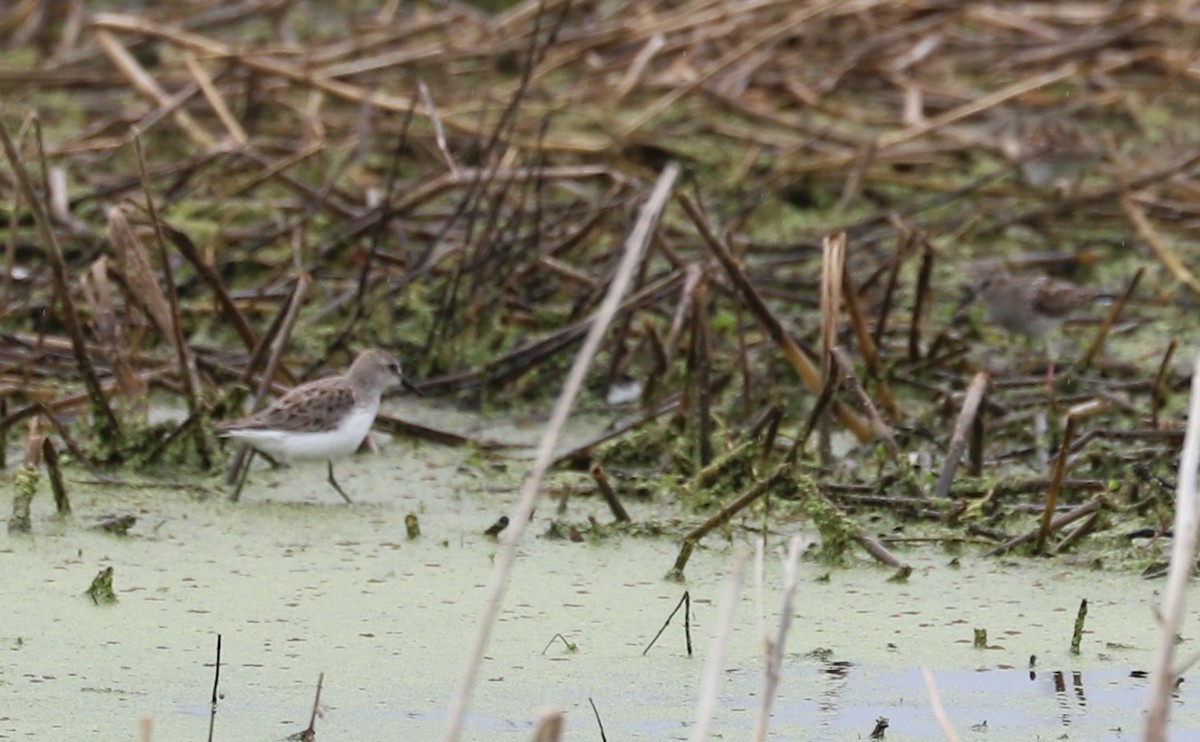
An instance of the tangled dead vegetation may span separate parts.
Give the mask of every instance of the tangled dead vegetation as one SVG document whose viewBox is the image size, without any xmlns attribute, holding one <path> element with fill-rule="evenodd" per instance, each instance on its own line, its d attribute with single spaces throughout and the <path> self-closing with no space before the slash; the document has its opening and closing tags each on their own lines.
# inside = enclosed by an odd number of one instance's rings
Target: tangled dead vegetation
<svg viewBox="0 0 1200 742">
<path fill-rule="evenodd" d="M 28 1 L 1 24 L 0 110 L 7 156 L 0 174 L 5 251 L 0 287 L 3 432 L 31 419 L 30 439 L 50 433 L 88 466 L 183 460 L 204 471 L 215 462 L 206 420 L 231 408 L 234 384 L 283 388 L 374 345 L 402 352 L 426 393 L 486 403 L 540 399 L 560 378 L 610 283 L 624 235 L 666 162 L 684 170 L 589 381 L 597 399 L 628 397 L 610 434 L 564 456 L 620 497 L 653 480 L 714 502 L 798 501 L 878 556 L 917 519 L 937 523 L 931 538 L 1064 550 L 1097 530 L 1156 537 L 1166 522 L 1186 377 L 1174 339 L 1195 335 L 1197 146 L 1195 49 L 1200 13 L 1191 3 L 685 2 L 522 2 L 492 14 L 461 3 L 364 6 L 245 1 L 86 14 L 83 3 Z M 1050 273 L 1106 291 L 1110 303 L 1082 307 L 1042 351 L 987 325 L 962 292 L 994 271 Z M 187 420 L 152 427 L 145 421 L 148 389 L 183 399 Z M 452 434 L 384 420 L 391 428 L 462 442 Z M 881 531 L 860 514 L 890 512 Z"/>
</svg>

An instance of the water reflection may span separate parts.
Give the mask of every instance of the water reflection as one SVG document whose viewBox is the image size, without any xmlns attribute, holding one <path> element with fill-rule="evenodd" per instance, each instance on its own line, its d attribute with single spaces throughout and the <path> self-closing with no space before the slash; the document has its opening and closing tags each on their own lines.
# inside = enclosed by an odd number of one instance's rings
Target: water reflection
<svg viewBox="0 0 1200 742">
<path fill-rule="evenodd" d="M 1072 738 L 1095 740 L 1135 739 L 1141 730 L 1141 709 L 1149 686 L 1144 673 L 1113 670 L 1029 670 L 1006 667 L 935 671 L 934 678 L 947 716 L 959 733 L 986 730 L 990 740 L 1050 738 L 1069 733 Z M 867 738 L 881 717 L 888 719 L 890 737 L 943 739 L 930 708 L 924 681 L 918 668 L 901 671 L 883 670 L 860 664 L 810 656 L 792 655 L 776 705 L 772 730 L 814 740 L 828 739 Z M 1177 688 L 1172 732 L 1180 738 L 1193 738 L 1200 729 L 1200 719 Z M 740 688 L 755 699 L 761 691 L 759 672 L 737 671 L 729 675 L 731 696 Z M 729 702 L 741 708 L 752 707 L 752 701 L 744 696 Z"/>
</svg>

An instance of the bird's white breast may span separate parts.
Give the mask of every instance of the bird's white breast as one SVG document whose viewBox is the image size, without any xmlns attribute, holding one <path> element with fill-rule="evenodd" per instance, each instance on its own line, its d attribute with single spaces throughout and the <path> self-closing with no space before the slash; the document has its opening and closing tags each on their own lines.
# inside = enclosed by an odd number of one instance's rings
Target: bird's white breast
<svg viewBox="0 0 1200 742">
<path fill-rule="evenodd" d="M 230 431 L 226 436 L 242 441 L 275 458 L 287 461 L 307 459 L 334 460 L 354 453 L 368 434 L 378 411 L 379 403 L 377 399 L 371 405 L 355 407 L 343 417 L 336 427 L 323 432 L 302 432 L 278 430 L 248 429 Z"/>
</svg>

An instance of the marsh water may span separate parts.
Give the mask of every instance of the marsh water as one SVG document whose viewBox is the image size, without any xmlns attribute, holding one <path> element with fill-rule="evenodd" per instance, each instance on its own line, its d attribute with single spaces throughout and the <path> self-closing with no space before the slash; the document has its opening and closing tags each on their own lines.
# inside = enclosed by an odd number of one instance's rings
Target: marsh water
<svg viewBox="0 0 1200 742">
<path fill-rule="evenodd" d="M 80 469 L 67 478 L 76 514 L 56 520 L 48 494 L 35 500 L 34 533 L 0 542 L 0 595 L 5 605 L 0 631 L 1 738 L 129 740 L 149 718 L 155 740 L 205 739 L 207 735 L 217 636 L 223 637 L 215 740 L 279 740 L 307 727 L 319 672 L 324 676 L 316 738 L 350 740 L 434 740 L 442 735 L 499 546 L 482 531 L 511 507 L 527 464 L 520 451 L 497 457 L 376 435 L 379 452 L 341 462 L 338 477 L 357 502 L 348 507 L 326 484 L 319 464 L 275 471 L 257 465 L 240 502 L 231 503 L 212 480 L 197 488 L 139 483 L 97 485 Z M 914 570 L 906 583 L 889 583 L 892 571 L 864 562 L 840 569 L 805 560 L 770 733 L 774 739 L 866 739 L 880 716 L 888 719 L 888 740 L 940 739 L 920 668 L 932 670 L 946 714 L 963 739 L 1136 739 L 1157 633 L 1154 618 L 1161 584 L 1124 571 L 1096 570 L 1058 560 L 987 560 L 965 549 L 956 559 L 936 546 L 901 551 Z M 586 535 L 588 515 L 605 524 L 612 518 L 598 498 L 575 497 L 566 517 L 584 531 L 582 541 L 547 535 L 554 508 L 543 504 L 528 532 L 473 696 L 467 739 L 528 739 L 541 707 L 565 710 L 568 739 L 600 739 L 596 713 L 609 739 L 688 739 L 734 540 L 750 542 L 750 529 L 711 536 L 688 564 L 686 584 L 664 580 L 679 547 L 672 536 Z M 737 609 L 714 728 L 720 739 L 749 739 L 764 687 L 761 633 L 775 628 L 782 592 L 779 560 L 768 557 L 760 598 L 749 573 Z M 1173 710 L 1173 729 L 1182 736 L 1200 732 L 1196 693 L 1184 682 Z M 701 520 L 667 501 L 631 504 L 633 520 L 684 523 Z M 98 570 L 113 566 L 117 604 L 99 607 L 83 593 Z M 645 656 L 643 652 L 687 589 L 694 654 L 686 653 L 682 611 Z M 97 517 L 132 512 L 139 520 L 123 538 L 87 528 Z M 526 444 L 536 440 L 541 421 L 489 428 L 489 436 Z M 1080 655 L 1068 651 L 1077 608 L 1086 597 L 1089 609 Z M 440 412 L 438 419 L 482 431 L 489 423 Z M 422 535 L 408 539 L 404 520 L 415 513 Z M 428 402 L 411 402 L 399 414 L 430 413 Z M 987 630 L 987 648 L 975 647 L 974 630 Z"/>
</svg>

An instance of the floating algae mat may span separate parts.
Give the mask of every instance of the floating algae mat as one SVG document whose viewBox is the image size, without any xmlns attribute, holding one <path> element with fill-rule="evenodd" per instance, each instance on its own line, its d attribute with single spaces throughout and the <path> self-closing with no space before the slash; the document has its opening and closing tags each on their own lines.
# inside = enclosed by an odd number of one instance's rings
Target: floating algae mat
<svg viewBox="0 0 1200 742">
<path fill-rule="evenodd" d="M 307 727 L 318 675 L 324 673 L 317 739 L 439 739 L 466 657 L 498 544 L 482 533 L 514 498 L 523 462 L 496 463 L 457 449 L 384 441 L 381 456 L 358 456 L 344 463 L 342 476 L 360 500 L 348 507 L 325 485 L 321 466 L 258 471 L 238 504 L 165 488 L 74 486 L 74 518 L 54 521 L 48 496 L 34 501 L 35 534 L 7 539 L 0 551 L 0 596 L 7 608 L 0 629 L 0 675 L 9 700 L 0 722 L 1 738 L 133 738 L 143 717 L 152 720 L 154 739 L 195 739 L 207 734 L 217 634 L 223 648 L 215 739 L 280 739 Z M 906 582 L 888 582 L 892 570 L 875 567 L 833 568 L 805 559 L 770 731 L 786 739 L 863 739 L 884 718 L 889 740 L 939 738 L 920 668 L 931 669 L 947 714 L 961 735 L 986 728 L 988 739 L 1122 739 L 1137 736 L 1156 630 L 1157 583 L 1126 574 L 1026 560 L 1010 562 L 951 556 L 926 545 L 901 552 L 913 570 Z M 520 553 L 505 606 L 489 647 L 467 725 L 467 739 L 527 739 L 540 707 L 564 709 L 569 740 L 598 737 L 592 702 L 610 739 L 688 739 L 730 555 L 729 541 L 714 537 L 693 555 L 684 584 L 663 579 L 679 547 L 673 538 L 628 534 L 589 535 L 588 515 L 606 524 L 611 518 L 597 498 L 573 499 L 568 515 L 581 539 L 549 537 L 553 505 L 544 502 Z M 748 580 L 737 609 L 714 727 L 725 738 L 747 738 L 754 723 L 764 683 L 754 583 Z M 139 522 L 123 537 L 84 527 L 94 516 L 113 511 L 137 513 Z M 772 556 L 765 571 L 763 613 L 772 633 L 780 600 L 780 568 Z M 1200 731 L 1200 712 L 1185 682 L 1173 713 L 1176 732 Z M 98 606 L 84 592 L 100 568 L 111 568 L 117 602 Z M 694 657 L 687 656 L 682 611 L 646 654 L 642 653 L 687 590 Z M 1090 606 L 1079 656 L 1068 652 L 1077 608 L 1083 598 Z M 660 518 L 660 503 L 632 505 L 634 523 Z M 419 519 L 420 537 L 408 539 L 404 521 L 411 513 Z M 975 646 L 975 630 L 988 634 L 982 647 Z"/>
</svg>

